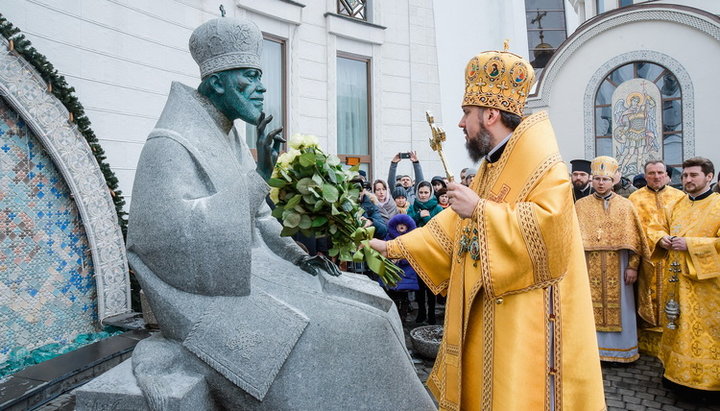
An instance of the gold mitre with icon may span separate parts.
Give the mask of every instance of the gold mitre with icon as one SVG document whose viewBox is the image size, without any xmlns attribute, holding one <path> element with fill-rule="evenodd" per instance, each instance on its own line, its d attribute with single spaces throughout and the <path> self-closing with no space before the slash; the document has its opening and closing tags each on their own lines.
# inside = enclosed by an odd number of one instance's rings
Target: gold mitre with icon
<svg viewBox="0 0 720 411">
<path fill-rule="evenodd" d="M 472 58 L 467 64 L 465 74 L 465 92 L 462 105 L 478 106 L 498 109 L 522 116 L 529 92 L 535 81 L 535 72 L 530 63 L 522 57 L 507 51 L 509 42 L 505 41 L 505 51 L 489 51 L 483 52 Z"/>
<path fill-rule="evenodd" d="M 592 160 L 591 165 L 591 174 L 594 176 L 603 176 L 613 178 L 619 167 L 617 160 L 615 158 L 607 156 L 599 156 Z"/>
</svg>

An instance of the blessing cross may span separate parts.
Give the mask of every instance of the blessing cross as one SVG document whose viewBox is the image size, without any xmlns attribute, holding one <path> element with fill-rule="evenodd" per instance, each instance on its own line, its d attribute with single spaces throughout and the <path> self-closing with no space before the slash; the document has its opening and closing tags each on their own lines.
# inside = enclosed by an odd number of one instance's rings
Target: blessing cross
<svg viewBox="0 0 720 411">
<path fill-rule="evenodd" d="M 448 181 L 453 182 L 455 178 L 449 170 L 444 154 L 442 150 L 442 144 L 446 139 L 446 135 L 443 129 L 435 125 L 434 120 L 434 116 L 428 111 L 426 111 L 426 118 L 432 132 L 432 136 L 430 139 L 430 146 L 432 150 L 438 152 L 446 174 Z"/>
</svg>

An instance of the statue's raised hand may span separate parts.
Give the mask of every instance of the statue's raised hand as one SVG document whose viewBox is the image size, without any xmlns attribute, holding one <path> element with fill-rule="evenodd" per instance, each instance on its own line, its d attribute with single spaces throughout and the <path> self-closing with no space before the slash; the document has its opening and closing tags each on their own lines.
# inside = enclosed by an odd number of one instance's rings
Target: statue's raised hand
<svg viewBox="0 0 720 411">
<path fill-rule="evenodd" d="M 333 276 L 339 276 L 341 273 L 338 267 L 326 257 L 322 255 L 310 256 L 308 255 L 301 258 L 297 263 L 300 268 L 314 276 L 318 274 L 319 270 L 323 270 Z"/>
<path fill-rule="evenodd" d="M 264 111 L 260 116 L 257 126 L 257 139 L 256 143 L 257 155 L 257 171 L 265 181 L 269 180 L 278 157 L 281 146 L 286 140 L 281 135 L 283 128 L 281 127 L 274 130 L 267 134 L 265 132 L 266 127 L 273 119 L 272 115 L 266 116 Z"/>
</svg>

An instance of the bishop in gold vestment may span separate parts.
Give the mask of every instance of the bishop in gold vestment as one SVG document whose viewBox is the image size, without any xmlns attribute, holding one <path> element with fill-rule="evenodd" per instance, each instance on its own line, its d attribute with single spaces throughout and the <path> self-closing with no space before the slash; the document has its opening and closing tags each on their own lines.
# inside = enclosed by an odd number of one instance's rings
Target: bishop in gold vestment
<svg viewBox="0 0 720 411">
<path fill-rule="evenodd" d="M 524 119 L 504 141 L 495 145 L 482 162 L 469 189 L 451 183 L 452 191 L 472 190 L 479 198 L 469 218 L 463 218 L 452 208 L 445 209 L 425 226 L 387 243 L 388 257 L 407 259 L 434 293 L 447 293 L 444 337 L 428 384 L 443 410 L 602 410 L 605 406 L 587 274 L 567 167 L 562 161 L 547 113 L 539 112 Z M 466 69 L 466 93 L 462 104 L 465 114 L 460 126 L 465 128 L 470 145 L 470 125 L 465 126 L 465 119 L 478 107 L 495 108 L 499 111 L 480 111 L 481 124 L 501 110 L 521 115 L 527 93 L 534 77 L 531 66 L 519 56 L 506 52 L 485 52 L 471 59 Z M 479 137 L 487 130 L 480 126 Z"/>
<path fill-rule="evenodd" d="M 671 329 L 669 324 L 663 331 L 660 348 L 660 358 L 665 368 L 665 378 L 680 385 L 701 390 L 720 391 L 720 195 L 711 191 L 708 184 L 706 191 L 693 196 L 686 196 L 676 203 L 672 209 L 667 211 L 667 221 L 664 226 L 652 226 L 650 232 L 651 239 L 656 246 L 652 258 L 664 259 L 668 269 L 664 307 L 672 300 L 679 304 L 679 315 L 673 322 Z M 687 179 L 688 168 L 686 164 L 695 159 L 689 159 L 684 164 L 683 181 L 688 192 Z M 662 247 L 661 241 L 673 241 L 673 246 L 668 250 Z M 676 247 L 679 240 L 686 246 Z"/>
<path fill-rule="evenodd" d="M 649 257 L 641 260 L 637 283 L 637 312 L 642 321 L 639 325 L 638 336 L 640 350 L 655 356 L 659 354 L 659 345 L 663 327 L 667 322 L 663 310 L 665 291 L 668 277 L 664 261 L 652 261 Z M 662 226 L 666 224 L 666 207 L 671 207 L 685 195 L 682 191 L 665 184 L 667 180 L 666 165 L 661 161 L 654 161 L 645 165 L 644 171 L 648 185 L 635 191 L 628 198 L 634 205 L 645 231 L 649 249 L 654 247 L 648 234 L 648 230 L 652 223 Z"/>
<path fill-rule="evenodd" d="M 617 161 L 610 157 L 601 156 L 592 161 L 593 187 L 597 192 L 578 200 L 575 204 L 580 224 L 590 283 L 600 356 L 601 360 L 615 362 L 631 362 L 639 359 L 634 292 L 633 288 L 634 278 L 627 282 L 626 268 L 637 271 L 642 254 L 647 256 L 645 238 L 641 223 L 631 202 L 623 197 L 611 191 L 612 176 L 617 168 Z M 602 188 L 596 187 L 598 180 L 604 177 L 607 185 Z"/>
</svg>

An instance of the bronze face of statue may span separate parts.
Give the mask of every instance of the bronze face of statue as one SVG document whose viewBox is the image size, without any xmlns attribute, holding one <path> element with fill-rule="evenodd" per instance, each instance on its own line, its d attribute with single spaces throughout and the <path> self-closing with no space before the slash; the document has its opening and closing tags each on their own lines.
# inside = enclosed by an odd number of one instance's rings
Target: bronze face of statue
<svg viewBox="0 0 720 411">
<path fill-rule="evenodd" d="M 211 74 L 204 79 L 197 90 L 210 100 L 216 108 L 220 111 L 230 120 L 240 119 L 254 125 L 258 125 L 263 111 L 264 94 L 266 90 L 261 81 L 262 73 L 259 69 L 251 68 L 238 68 Z"/>
</svg>

